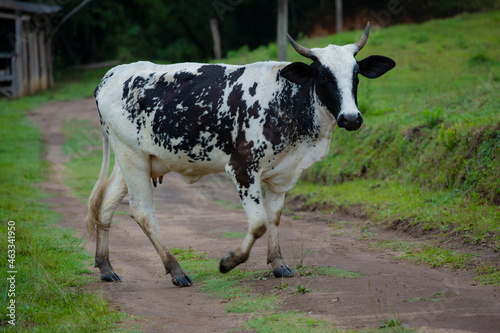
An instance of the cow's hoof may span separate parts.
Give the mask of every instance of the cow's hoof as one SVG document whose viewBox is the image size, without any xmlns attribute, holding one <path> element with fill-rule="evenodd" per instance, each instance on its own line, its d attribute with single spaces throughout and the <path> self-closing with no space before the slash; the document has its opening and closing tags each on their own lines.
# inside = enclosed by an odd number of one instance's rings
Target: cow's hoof
<svg viewBox="0 0 500 333">
<path fill-rule="evenodd" d="M 107 282 L 121 282 L 121 280 L 119 276 L 115 273 L 113 272 L 108 273 L 103 275 L 101 275 L 101 280 Z"/>
<path fill-rule="evenodd" d="M 219 267 L 219 271 L 224 274 L 230 271 L 234 268 L 248 259 L 248 254 L 243 254 L 239 255 L 234 252 L 230 252 L 228 256 L 224 257 L 221 259 Z"/>
<path fill-rule="evenodd" d="M 228 256 L 221 258 L 221 260 L 219 266 L 219 271 L 224 274 L 230 271 L 233 268 L 228 268 L 225 264 L 226 259 L 227 261 Z"/>
<path fill-rule="evenodd" d="M 286 277 L 284 278 L 293 277 L 293 272 L 288 266 L 284 265 L 283 265 L 273 270 L 273 275 L 277 278 L 281 278 Z"/>
<path fill-rule="evenodd" d="M 182 287 L 188 287 L 192 285 L 193 285 L 193 283 L 189 276 L 185 275 L 177 278 L 172 278 L 172 282 L 175 286 Z"/>
</svg>

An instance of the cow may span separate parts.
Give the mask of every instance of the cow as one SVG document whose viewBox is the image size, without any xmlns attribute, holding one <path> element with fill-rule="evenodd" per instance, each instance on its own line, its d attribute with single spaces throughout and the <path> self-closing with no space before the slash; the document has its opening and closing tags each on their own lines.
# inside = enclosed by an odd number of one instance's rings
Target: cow
<svg viewBox="0 0 500 333">
<path fill-rule="evenodd" d="M 182 268 L 161 238 L 153 201 L 153 191 L 150 179 L 155 180 L 170 172 L 179 173 L 189 183 L 194 183 L 204 176 L 225 171 L 234 183 L 248 220 L 248 231 L 240 246 L 221 259 L 219 269 L 221 273 L 226 273 L 247 260 L 254 242 L 268 231 L 267 261 L 275 277 L 292 277 L 294 273 L 283 259 L 278 240 L 278 227 L 286 193 L 294 187 L 302 171 L 323 158 L 328 152 L 333 129 L 337 126 L 349 131 L 358 130 L 364 120 L 357 106 L 358 73 L 373 80 L 396 66 L 392 59 L 377 55 L 357 61 L 354 56 L 366 45 L 370 27 L 368 23 L 363 36 L 355 43 L 342 46 L 329 45 L 324 48 L 308 49 L 298 44 L 288 35 L 289 42 L 299 54 L 311 60 L 312 64 L 266 61 L 245 65 L 185 63 L 164 65 L 142 62 L 116 66 L 107 72 L 95 91 L 103 138 L 103 159 L 99 176 L 88 201 L 87 229 L 96 239 L 95 266 L 99 268 L 102 281 L 120 281 L 109 260 L 108 237 L 112 216 L 117 206 L 128 192 L 130 215 L 139 225 L 153 244 L 174 284 L 181 287 L 192 285 L 192 281 Z M 108 179 L 111 146 L 115 154 L 114 168 Z M 267 188 L 264 199 L 262 184 Z"/>
</svg>

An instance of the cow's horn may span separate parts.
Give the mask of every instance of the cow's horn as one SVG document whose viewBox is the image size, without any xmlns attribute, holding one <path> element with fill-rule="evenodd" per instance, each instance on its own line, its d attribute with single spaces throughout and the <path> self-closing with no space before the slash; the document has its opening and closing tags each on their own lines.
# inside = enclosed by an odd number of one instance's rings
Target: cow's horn
<svg viewBox="0 0 500 333">
<path fill-rule="evenodd" d="M 370 22 L 368 21 L 364 34 L 360 39 L 360 40 L 355 43 L 358 47 L 358 51 L 360 51 L 365 45 L 367 41 L 369 34 L 370 26 Z"/>
<path fill-rule="evenodd" d="M 301 55 L 307 58 L 311 58 L 312 57 L 312 53 L 311 50 L 300 45 L 293 40 L 289 34 L 287 34 L 288 39 L 291 44 L 296 51 Z"/>
</svg>

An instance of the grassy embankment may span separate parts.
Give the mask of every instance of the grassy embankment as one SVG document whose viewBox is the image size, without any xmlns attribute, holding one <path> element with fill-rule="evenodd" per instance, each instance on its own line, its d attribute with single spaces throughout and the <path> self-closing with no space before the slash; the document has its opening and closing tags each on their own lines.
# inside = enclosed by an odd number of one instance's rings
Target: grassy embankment
<svg viewBox="0 0 500 333">
<path fill-rule="evenodd" d="M 119 322 L 125 319 L 124 315 L 108 307 L 107 303 L 100 293 L 90 293 L 83 288 L 92 280 L 86 267 L 91 263 L 91 255 L 83 250 L 81 246 L 82 240 L 75 237 L 73 231 L 54 227 L 61 215 L 53 212 L 43 200 L 48 197 L 35 184 L 45 179 L 50 169 L 48 165 L 43 159 L 44 147 L 41 140 L 41 134 L 28 117 L 28 111 L 36 108 L 50 101 L 72 99 L 91 95 L 97 77 L 94 72 L 88 79 L 75 83 L 70 80 L 65 80 L 50 91 L 36 96 L 24 98 L 14 101 L 0 100 L 0 213 L 2 221 L 0 232 L 2 254 L 0 259 L 2 270 L 0 282 L 1 295 L 0 326 L 2 330 L 23 332 L 28 331 L 50 332 L 63 331 L 85 332 L 105 330 L 111 330 Z M 13 262 L 8 262 L 7 249 L 8 234 L 7 221 L 15 221 L 15 258 Z M 8 286 L 6 276 L 8 270 L 15 270 L 15 297 L 8 296 Z M 15 299 L 16 313 L 16 326 L 6 324 L 9 320 L 7 304 L 11 299 Z M 8 268 L 8 264 L 13 264 L 14 268 Z"/>
<path fill-rule="evenodd" d="M 338 130 L 334 133 L 329 155 L 305 173 L 292 195 L 301 195 L 310 203 L 320 203 L 334 209 L 361 205 L 370 221 L 397 228 L 407 228 L 422 235 L 431 235 L 438 243 L 453 240 L 452 245 L 439 249 L 434 245 L 412 246 L 407 256 L 437 266 L 448 264 L 454 268 L 468 266 L 471 260 L 460 261 L 463 255 L 453 249 L 459 244 L 471 245 L 470 250 L 485 249 L 491 253 L 500 251 L 500 12 L 496 11 L 428 22 L 420 25 L 404 25 L 377 30 L 373 29 L 367 45 L 357 56 L 358 60 L 373 54 L 389 56 L 397 62 L 396 68 L 384 76 L 373 81 L 361 78 L 358 99 L 365 121 L 361 129 L 353 133 Z M 298 41 L 306 47 L 321 47 L 328 44 L 344 44 L 358 40 L 360 32 L 351 32 L 317 39 Z M 231 63 L 243 63 L 267 58 L 277 52 L 274 45 L 251 52 L 243 51 L 226 60 Z M 481 282 L 499 283 L 499 267 L 484 261 L 477 267 Z M 292 51 L 290 57 L 292 61 L 305 61 Z M 398 248 L 393 242 L 378 246 Z"/>
</svg>

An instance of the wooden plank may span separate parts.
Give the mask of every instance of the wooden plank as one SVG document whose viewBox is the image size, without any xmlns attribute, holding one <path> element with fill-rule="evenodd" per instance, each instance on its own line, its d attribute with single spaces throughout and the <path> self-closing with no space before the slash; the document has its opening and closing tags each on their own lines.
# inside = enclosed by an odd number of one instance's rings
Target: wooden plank
<svg viewBox="0 0 500 333">
<path fill-rule="evenodd" d="M 52 52 L 52 39 L 50 33 L 48 33 L 48 37 L 46 41 L 46 46 L 48 73 L 48 88 L 50 89 L 54 84 L 53 71 Z"/>
<path fill-rule="evenodd" d="M 34 32 L 33 38 L 34 52 L 35 56 L 34 61 L 34 67 L 33 71 L 35 75 L 34 77 L 35 81 L 34 84 L 35 88 L 35 92 L 41 91 L 40 90 L 40 81 L 41 77 L 40 72 L 40 52 L 39 43 L 38 32 Z"/>
<path fill-rule="evenodd" d="M 27 39 L 28 23 L 24 23 L 23 29 L 20 33 L 19 37 L 21 46 L 22 46 L 21 52 L 22 70 L 22 74 L 21 78 L 22 82 L 21 89 L 20 93 L 21 93 L 20 97 L 25 96 L 29 93 L 29 74 L 28 67 L 29 69 L 28 52 L 28 44 Z"/>
<path fill-rule="evenodd" d="M 38 35 L 39 58 L 40 78 L 39 76 L 40 83 L 40 87 L 39 87 L 41 91 L 47 90 L 48 86 L 48 70 L 47 59 L 45 39 L 45 31 L 40 31 Z"/>
<path fill-rule="evenodd" d="M 33 52 L 34 48 L 33 43 L 33 34 L 34 33 L 31 32 L 27 33 L 27 38 L 28 68 L 28 92 L 29 94 L 33 94 L 35 90 L 33 76 L 34 78 L 33 68 L 34 70 L 34 61 L 35 55 Z"/>
<path fill-rule="evenodd" d="M 30 94 L 34 94 L 40 90 L 40 80 L 39 59 L 38 34 L 35 32 L 30 32 L 29 39 L 29 43 L 30 51 L 29 49 L 30 65 Z"/>
<path fill-rule="evenodd" d="M 14 52 L 14 56 L 12 62 L 12 76 L 13 74 L 12 87 L 11 91 L 12 93 L 12 97 L 15 98 L 22 96 L 22 86 L 23 68 L 21 42 L 20 38 L 16 37 L 15 41 Z M 19 37 L 23 30 L 22 27 L 22 21 L 20 17 L 17 17 L 15 23 L 15 35 Z"/>
</svg>

